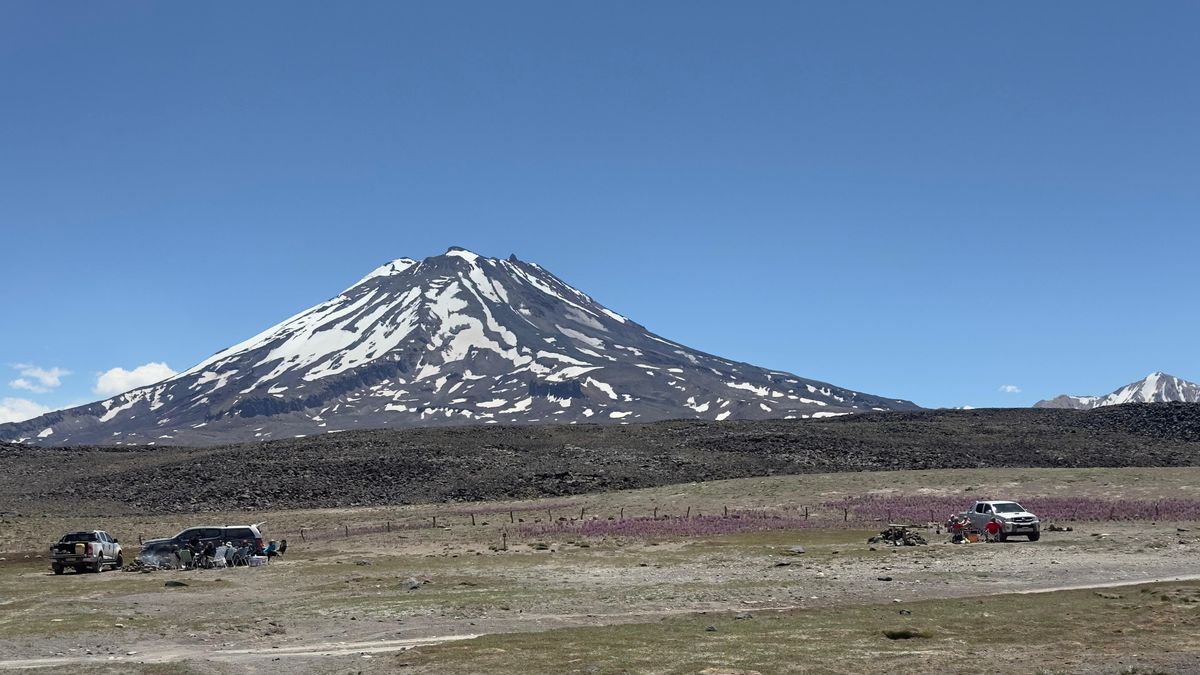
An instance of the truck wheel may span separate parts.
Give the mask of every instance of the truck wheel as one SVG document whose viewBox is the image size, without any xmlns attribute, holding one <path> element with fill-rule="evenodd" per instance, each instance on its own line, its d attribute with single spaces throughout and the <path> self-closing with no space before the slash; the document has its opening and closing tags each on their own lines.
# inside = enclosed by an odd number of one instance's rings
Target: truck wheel
<svg viewBox="0 0 1200 675">
<path fill-rule="evenodd" d="M 94 573 L 99 573 L 103 572 L 105 566 L 103 555 L 99 555 L 94 563 L 91 571 Z"/>
<path fill-rule="evenodd" d="M 63 566 L 60 564 L 53 564 L 52 569 L 54 574 L 59 575 L 63 574 L 64 570 Z"/>
<path fill-rule="evenodd" d="M 115 569 L 122 570 L 124 566 L 123 562 L 123 558 L 122 554 L 118 553 L 116 560 L 116 565 Z"/>
<path fill-rule="evenodd" d="M 1032 542 L 1038 541 L 1040 538 L 1040 531 L 1036 531 L 1029 534 L 1028 537 L 1029 541 Z"/>
<path fill-rule="evenodd" d="M 1005 542 L 1007 538 L 1007 534 L 1003 531 L 997 532 L 996 538 L 998 542 Z"/>
</svg>

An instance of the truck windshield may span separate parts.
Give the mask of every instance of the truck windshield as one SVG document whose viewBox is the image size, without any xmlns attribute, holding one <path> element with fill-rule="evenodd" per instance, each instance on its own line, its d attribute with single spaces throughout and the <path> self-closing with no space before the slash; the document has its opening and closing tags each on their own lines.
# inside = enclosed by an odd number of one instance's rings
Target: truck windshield
<svg viewBox="0 0 1200 675">
<path fill-rule="evenodd" d="M 1024 511 L 1023 507 L 1016 503 L 1010 502 L 998 503 L 994 504 L 994 510 L 999 513 L 1012 513 Z"/>
<path fill-rule="evenodd" d="M 98 541 L 97 535 L 92 532 L 77 532 L 65 535 L 60 540 L 60 542 L 93 542 Z"/>
</svg>

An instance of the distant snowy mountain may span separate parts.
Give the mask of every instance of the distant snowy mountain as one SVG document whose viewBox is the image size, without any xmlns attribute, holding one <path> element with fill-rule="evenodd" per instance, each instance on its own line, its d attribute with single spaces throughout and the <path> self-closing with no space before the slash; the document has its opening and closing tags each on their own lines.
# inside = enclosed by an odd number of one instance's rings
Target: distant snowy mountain
<svg viewBox="0 0 1200 675">
<path fill-rule="evenodd" d="M 360 428 L 449 424 L 635 422 L 677 418 L 707 419 L 818 418 L 872 410 L 915 409 L 911 402 L 870 395 L 702 353 L 653 334 L 532 263 L 483 257 L 457 247 L 419 262 L 404 257 L 381 266 L 337 296 L 218 353 L 172 378 L 95 403 L 0 427 L 0 438 L 45 445 L 110 444 L 203 444 L 306 435 Z"/>
<path fill-rule="evenodd" d="M 1065 408 L 1085 410 L 1106 406 L 1129 403 L 1177 402 L 1200 403 L 1200 385 L 1160 372 L 1155 372 L 1143 379 L 1125 386 L 1105 396 L 1080 396 L 1062 395 L 1052 399 L 1036 402 L 1034 408 Z"/>
</svg>

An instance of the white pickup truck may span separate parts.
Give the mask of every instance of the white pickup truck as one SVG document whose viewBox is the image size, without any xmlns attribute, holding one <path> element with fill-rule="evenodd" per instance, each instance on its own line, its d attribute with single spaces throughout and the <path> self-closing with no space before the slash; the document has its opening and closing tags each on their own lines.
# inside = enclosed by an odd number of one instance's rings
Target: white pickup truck
<svg viewBox="0 0 1200 675">
<path fill-rule="evenodd" d="M 1030 541 L 1037 541 L 1040 537 L 1040 519 L 1034 514 L 1029 512 L 1017 502 L 1011 501 L 977 501 L 970 511 L 965 511 L 962 515 L 970 520 L 974 528 L 982 532 L 988 522 L 994 518 L 1000 521 L 1001 529 L 998 535 L 998 540 L 1003 541 L 1010 535 L 1026 535 Z"/>
<path fill-rule="evenodd" d="M 101 573 L 106 566 L 113 566 L 119 570 L 123 565 L 122 551 L 118 540 L 104 531 L 95 530 L 74 532 L 64 535 L 58 542 L 50 545 L 51 565 L 54 574 L 63 574 L 65 567 L 73 567 L 78 574 L 87 571 Z"/>
</svg>

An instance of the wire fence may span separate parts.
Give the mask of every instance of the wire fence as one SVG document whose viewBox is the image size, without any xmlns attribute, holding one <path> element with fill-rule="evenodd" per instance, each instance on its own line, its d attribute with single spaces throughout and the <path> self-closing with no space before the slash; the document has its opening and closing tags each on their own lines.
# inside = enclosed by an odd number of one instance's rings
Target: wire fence
<svg viewBox="0 0 1200 675">
<path fill-rule="evenodd" d="M 896 496 L 858 496 L 806 505 L 766 508 L 740 509 L 723 506 L 715 513 L 706 513 L 690 506 L 668 509 L 655 505 L 593 509 L 570 501 L 550 502 L 539 505 L 459 507 L 401 520 L 348 523 L 332 527 L 291 529 L 271 532 L 274 538 L 292 538 L 303 542 L 322 541 L 441 528 L 484 527 L 500 528 L 506 537 L 533 538 L 556 534 L 588 536 L 625 536 L 638 537 L 717 534 L 750 531 L 820 528 L 869 528 L 892 523 L 923 527 L 942 523 L 947 513 L 958 513 L 970 507 L 974 500 L 950 496 Z M 1112 498 L 1031 498 L 1020 500 L 1044 521 L 1179 520 L 1200 520 L 1200 500 L 1177 499 L 1147 500 Z"/>
</svg>

